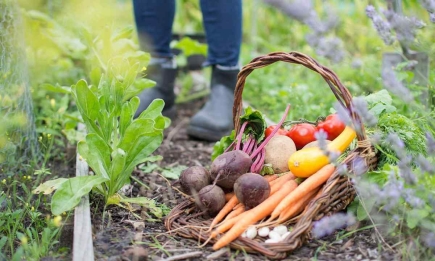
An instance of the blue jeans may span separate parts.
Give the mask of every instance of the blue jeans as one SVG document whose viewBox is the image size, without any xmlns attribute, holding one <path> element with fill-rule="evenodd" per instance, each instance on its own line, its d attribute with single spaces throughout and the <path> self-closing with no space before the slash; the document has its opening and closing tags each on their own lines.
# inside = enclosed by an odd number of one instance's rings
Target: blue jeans
<svg viewBox="0 0 435 261">
<path fill-rule="evenodd" d="M 233 67 L 238 65 L 242 35 L 242 0 L 200 0 L 200 4 L 203 17 L 203 22 L 208 46 L 207 65 L 218 65 L 228 67 Z M 141 48 L 151 53 L 152 57 L 161 58 L 172 57 L 170 46 L 172 35 L 172 28 L 175 12 L 175 0 L 133 0 L 134 14 Z"/>
</svg>

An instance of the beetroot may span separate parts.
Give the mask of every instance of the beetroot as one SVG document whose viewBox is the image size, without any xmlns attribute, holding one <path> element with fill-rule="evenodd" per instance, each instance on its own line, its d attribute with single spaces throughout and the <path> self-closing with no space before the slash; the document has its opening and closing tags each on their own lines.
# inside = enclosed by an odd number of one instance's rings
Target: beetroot
<svg viewBox="0 0 435 261">
<path fill-rule="evenodd" d="M 200 207 L 204 207 L 211 216 L 213 216 L 217 214 L 224 206 L 226 202 L 225 201 L 225 194 L 223 190 L 218 186 L 214 185 L 209 185 L 200 190 L 198 194 L 200 202 Z"/>
<path fill-rule="evenodd" d="M 254 173 L 246 173 L 238 178 L 234 185 L 234 191 L 237 198 L 245 207 L 247 209 L 253 208 L 258 205 L 270 196 L 270 187 L 269 183 L 265 178 L 258 174 Z"/>
<path fill-rule="evenodd" d="M 240 150 L 232 150 L 224 153 L 218 156 L 212 163 L 210 173 L 211 173 L 211 177 L 216 183 L 218 185 L 224 188 L 233 188 L 235 181 L 242 175 L 248 172 L 252 164 L 252 160 L 248 154 Z"/>
<path fill-rule="evenodd" d="M 192 195 L 192 194 L 196 193 L 206 186 L 211 184 L 210 174 L 208 170 L 203 167 L 199 166 L 194 166 L 188 168 L 181 173 L 180 178 L 179 177 L 181 187 L 184 192 Z"/>
</svg>

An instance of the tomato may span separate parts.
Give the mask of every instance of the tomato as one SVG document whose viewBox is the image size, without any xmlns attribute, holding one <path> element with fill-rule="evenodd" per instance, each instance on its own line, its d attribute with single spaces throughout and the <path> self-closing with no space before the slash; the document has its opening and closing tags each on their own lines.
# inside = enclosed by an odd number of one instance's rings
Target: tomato
<svg viewBox="0 0 435 261">
<path fill-rule="evenodd" d="M 316 131 L 317 131 L 315 126 L 311 124 L 307 123 L 301 123 L 295 125 L 288 131 L 287 136 L 291 138 L 295 143 L 296 147 L 298 150 L 302 148 L 307 144 L 311 142 L 316 140 L 315 135 Z"/>
<path fill-rule="evenodd" d="M 327 116 L 325 120 L 325 121 L 318 123 L 317 127 L 317 131 L 322 129 L 326 132 L 327 136 L 327 139 L 332 141 L 333 140 L 342 133 L 346 126 L 339 118 L 340 117 L 336 114 L 332 114 L 328 116 Z"/>
<path fill-rule="evenodd" d="M 272 125 L 267 128 L 266 128 L 265 132 L 265 136 L 268 137 L 276 127 L 276 125 Z M 286 135 L 287 133 L 288 132 L 284 129 L 280 128 L 275 135 Z"/>
</svg>

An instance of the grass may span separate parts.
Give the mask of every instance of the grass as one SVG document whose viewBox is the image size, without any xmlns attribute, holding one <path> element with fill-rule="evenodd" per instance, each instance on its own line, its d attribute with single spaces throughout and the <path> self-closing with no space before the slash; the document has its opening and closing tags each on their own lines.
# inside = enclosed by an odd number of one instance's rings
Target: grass
<svg viewBox="0 0 435 261">
<path fill-rule="evenodd" d="M 18 176 L 3 179 L 0 186 L 0 204 L 2 207 L 0 214 L 0 244 L 0 258 L 6 259 L 9 257 L 13 260 L 20 260 L 24 258 L 28 260 L 38 260 L 43 257 L 50 255 L 55 255 L 51 252 L 59 245 L 60 232 L 62 225 L 62 220 L 69 217 L 66 215 L 53 217 L 47 213 L 47 205 L 44 195 L 33 195 L 31 191 L 32 186 L 35 182 L 34 177 L 25 175 L 20 177 Z M 62 255 L 61 248 L 57 254 Z"/>
</svg>

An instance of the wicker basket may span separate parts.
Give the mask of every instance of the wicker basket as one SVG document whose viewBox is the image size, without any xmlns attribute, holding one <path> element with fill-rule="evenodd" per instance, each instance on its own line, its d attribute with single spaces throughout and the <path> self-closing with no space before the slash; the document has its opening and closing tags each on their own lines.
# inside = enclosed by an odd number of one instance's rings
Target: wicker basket
<svg viewBox="0 0 435 261">
<path fill-rule="evenodd" d="M 310 232 L 313 221 L 318 220 L 324 216 L 333 214 L 345 208 L 355 198 L 355 191 L 347 175 L 342 175 L 336 171 L 322 188 L 322 196 L 310 202 L 306 211 L 287 223 L 294 223 L 292 232 L 286 239 L 279 243 L 266 243 L 258 237 L 252 240 L 240 237 L 231 243 L 230 247 L 234 249 L 242 249 L 248 252 L 261 254 L 272 259 L 283 259 L 291 252 L 302 246 L 310 237 Z M 239 74 L 235 92 L 233 112 L 233 118 L 236 134 L 240 128 L 239 118 L 242 111 L 242 94 L 247 76 L 255 69 L 264 67 L 279 61 L 302 65 L 311 70 L 320 74 L 328 84 L 339 102 L 348 110 L 354 123 L 362 128 L 357 133 L 357 146 L 341 163 L 346 165 L 349 173 L 353 173 L 353 163 L 355 158 L 363 159 L 369 169 L 376 166 L 376 158 L 373 149 L 366 135 L 359 116 L 353 111 L 351 106 L 352 96 L 340 81 L 335 73 L 308 56 L 297 52 L 286 53 L 282 52 L 276 52 L 253 59 L 250 63 L 243 67 Z M 213 219 L 198 215 L 198 210 L 192 200 L 186 200 L 174 208 L 165 220 L 167 230 L 186 238 L 191 238 L 202 242 L 208 239 L 209 233 L 205 232 Z M 217 240 L 211 240 L 211 244 Z"/>
</svg>

